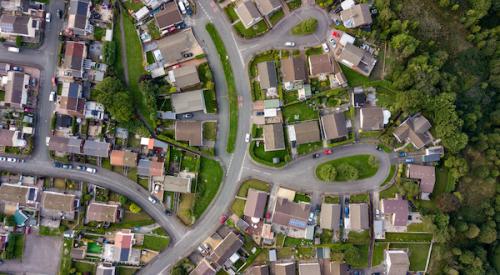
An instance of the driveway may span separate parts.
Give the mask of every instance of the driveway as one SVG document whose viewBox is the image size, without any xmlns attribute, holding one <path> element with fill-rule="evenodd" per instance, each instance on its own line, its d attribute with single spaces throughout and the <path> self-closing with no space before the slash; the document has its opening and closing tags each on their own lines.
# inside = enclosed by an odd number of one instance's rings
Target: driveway
<svg viewBox="0 0 500 275">
<path fill-rule="evenodd" d="M 3 272 L 19 274 L 24 274 L 29 273 L 33 274 L 54 275 L 58 273 L 62 245 L 63 241 L 62 237 L 57 237 L 39 236 L 35 234 L 26 235 L 24 254 L 22 260 L 11 260 L 7 261 L 2 265 L 0 265 L 0 272 Z"/>
</svg>

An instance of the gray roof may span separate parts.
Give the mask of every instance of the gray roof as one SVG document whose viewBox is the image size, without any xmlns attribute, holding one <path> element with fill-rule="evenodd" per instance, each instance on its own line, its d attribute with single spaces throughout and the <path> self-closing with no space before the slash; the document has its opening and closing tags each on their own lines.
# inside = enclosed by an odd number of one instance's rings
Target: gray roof
<svg viewBox="0 0 500 275">
<path fill-rule="evenodd" d="M 399 250 L 393 251 L 395 250 L 387 250 L 386 249 L 385 254 L 386 261 L 390 261 L 391 265 L 388 269 L 386 274 L 389 275 L 399 275 L 406 274 L 409 270 L 410 263 L 408 255 L 405 251 Z"/>
<path fill-rule="evenodd" d="M 380 130 L 384 128 L 384 120 L 383 109 L 379 107 L 365 107 L 360 109 L 360 125 L 361 129 L 367 131 L 376 130 Z"/>
<path fill-rule="evenodd" d="M 275 265 L 275 275 L 295 275 L 296 273 L 296 271 L 295 262 L 282 262 L 284 263 L 279 263 Z"/>
<path fill-rule="evenodd" d="M 307 79 L 305 62 L 303 56 L 299 56 L 295 57 L 291 57 L 285 58 L 281 60 L 281 70 L 282 74 L 283 82 L 291 82 L 298 81 L 302 80 L 303 81 Z"/>
<path fill-rule="evenodd" d="M 254 2 L 246 0 L 247 1 L 242 1 L 236 8 L 235 10 L 244 26 L 248 28 L 261 18 L 261 16 Z"/>
<path fill-rule="evenodd" d="M 259 11 L 264 15 L 267 15 L 280 8 L 281 6 L 281 4 L 280 0 L 255 0 L 255 2 Z"/>
<path fill-rule="evenodd" d="M 344 113 L 340 112 L 341 113 L 332 113 L 321 117 L 320 120 L 323 132 L 323 137 L 326 139 L 335 139 L 347 136 L 348 132 L 347 133 L 346 121 Z"/>
<path fill-rule="evenodd" d="M 324 203 L 321 205 L 320 222 L 320 226 L 322 229 L 339 230 L 340 216 L 341 208 L 339 204 L 330 204 Z"/>
<path fill-rule="evenodd" d="M 351 229 L 354 230 L 364 230 L 369 229 L 368 210 L 368 205 L 365 203 L 361 203 L 357 204 L 350 204 L 349 209 L 350 207 L 350 217 Z"/>
<path fill-rule="evenodd" d="M 267 202 L 267 198 L 268 196 L 266 192 L 261 191 L 253 189 L 249 189 L 244 209 L 244 215 L 253 218 L 253 217 L 258 218 L 262 218 L 264 214 L 264 212 Z"/>
<path fill-rule="evenodd" d="M 203 90 L 197 90 L 195 91 L 186 92 L 180 93 L 176 93 L 171 95 L 171 102 L 173 110 L 178 114 L 190 112 L 202 111 L 206 112 Z"/>
<path fill-rule="evenodd" d="M 83 154 L 85 155 L 99 157 L 107 158 L 109 156 L 109 152 L 111 147 L 110 143 L 94 141 L 90 140 L 86 140 L 83 147 Z"/>
<path fill-rule="evenodd" d="M 260 84 L 261 89 L 264 89 L 275 88 L 278 86 L 278 82 L 276 69 L 275 65 L 273 61 L 268 61 L 266 62 L 262 62 L 257 65 L 258 69 Z"/>
<path fill-rule="evenodd" d="M 364 50 L 355 46 L 352 44 L 346 44 L 341 53 L 339 57 L 339 60 L 346 64 L 346 61 L 349 65 L 356 66 L 360 63 L 364 55 Z"/>
<path fill-rule="evenodd" d="M 184 89 L 192 87 L 197 85 L 200 84 L 200 80 L 196 66 L 192 65 L 186 65 L 188 66 L 184 66 L 177 68 L 173 69 L 173 72 L 175 80 L 175 86 L 179 88 L 180 89 Z"/>
<path fill-rule="evenodd" d="M 3 14 L 0 18 L 0 27 L 2 31 L 2 32 L 16 34 L 28 35 L 29 34 L 28 29 L 28 25 L 30 20 L 30 16 L 21 15 L 17 16 L 15 15 Z"/>
<path fill-rule="evenodd" d="M 340 16 L 344 24 L 348 28 L 354 28 L 371 24 L 372 20 L 371 15 L 368 4 L 359 4 L 355 5 L 349 9 L 341 11 Z"/>
<path fill-rule="evenodd" d="M 26 88 L 24 87 L 25 79 L 26 75 L 22 72 L 12 71 L 8 72 L 9 79 L 5 88 L 5 95 L 4 102 L 12 104 L 21 104 L 23 100 L 23 96 L 23 92 L 26 93 Z M 25 93 L 24 97 L 26 97 Z"/>
<path fill-rule="evenodd" d="M 285 149 L 284 134 L 283 128 L 282 124 L 278 123 L 274 123 L 276 124 L 268 124 L 263 126 L 264 146 L 265 151 L 272 151 L 283 150 Z"/>
<path fill-rule="evenodd" d="M 318 262 L 306 262 L 304 263 L 299 263 L 299 275 L 321 275 L 321 271 L 320 266 Z"/>
<path fill-rule="evenodd" d="M 83 30 L 85 30 L 87 24 L 88 16 L 87 18 L 88 13 L 88 9 L 90 4 L 90 0 L 73 0 L 70 2 L 70 6 L 68 12 L 69 12 L 69 16 L 74 17 L 73 28 Z"/>
<path fill-rule="evenodd" d="M 160 10 L 155 16 L 156 23 L 159 29 L 161 30 L 182 22 L 182 18 L 180 13 L 177 7 L 176 1 L 172 1 L 165 4 L 163 10 Z"/>
</svg>

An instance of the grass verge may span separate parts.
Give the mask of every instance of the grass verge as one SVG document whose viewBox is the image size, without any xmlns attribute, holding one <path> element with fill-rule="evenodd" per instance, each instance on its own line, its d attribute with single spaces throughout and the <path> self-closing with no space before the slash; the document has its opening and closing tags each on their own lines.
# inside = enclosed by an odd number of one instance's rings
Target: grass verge
<svg viewBox="0 0 500 275">
<path fill-rule="evenodd" d="M 208 207 L 208 206 L 214 198 L 217 193 L 222 180 L 223 174 L 223 169 L 217 161 L 211 159 L 205 158 L 201 159 L 200 171 L 198 176 L 198 180 L 196 193 L 196 198 L 193 209 L 193 214 L 195 218 L 199 218 Z"/>
</svg>

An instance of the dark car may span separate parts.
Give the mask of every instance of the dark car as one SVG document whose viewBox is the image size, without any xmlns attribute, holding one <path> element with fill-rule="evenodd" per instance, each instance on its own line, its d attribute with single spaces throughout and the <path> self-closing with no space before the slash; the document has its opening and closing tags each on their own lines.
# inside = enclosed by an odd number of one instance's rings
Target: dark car
<svg viewBox="0 0 500 275">
<path fill-rule="evenodd" d="M 54 166 L 57 168 L 62 168 L 63 166 L 63 164 L 58 162 L 54 162 Z"/>
<path fill-rule="evenodd" d="M 61 9 L 58 9 L 57 12 L 59 19 L 62 19 L 63 15 L 63 13 Z"/>
<path fill-rule="evenodd" d="M 314 160 L 315 159 L 320 157 L 320 153 L 316 153 L 314 154 L 313 155 Z"/>
<path fill-rule="evenodd" d="M 182 118 L 186 119 L 190 119 L 193 118 L 193 114 L 191 113 L 186 113 L 182 115 Z"/>
<path fill-rule="evenodd" d="M 399 152 L 399 157 L 406 157 L 407 155 L 407 153 L 405 152 Z"/>
<path fill-rule="evenodd" d="M 184 53 L 183 56 L 184 58 L 188 58 L 193 56 L 193 53 Z"/>
</svg>

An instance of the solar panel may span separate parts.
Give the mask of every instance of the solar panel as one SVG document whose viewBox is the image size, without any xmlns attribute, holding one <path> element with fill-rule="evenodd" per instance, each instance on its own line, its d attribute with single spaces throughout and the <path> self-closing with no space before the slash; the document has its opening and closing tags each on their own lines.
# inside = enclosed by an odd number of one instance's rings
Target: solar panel
<svg viewBox="0 0 500 275">
<path fill-rule="evenodd" d="M 128 248 L 122 248 L 120 252 L 120 261 L 124 262 L 128 261 L 129 257 L 130 249 Z"/>
<path fill-rule="evenodd" d="M 294 219 L 290 219 L 289 224 L 291 226 L 302 228 L 305 228 L 307 224 L 306 223 L 306 222 L 300 220 Z"/>
</svg>

